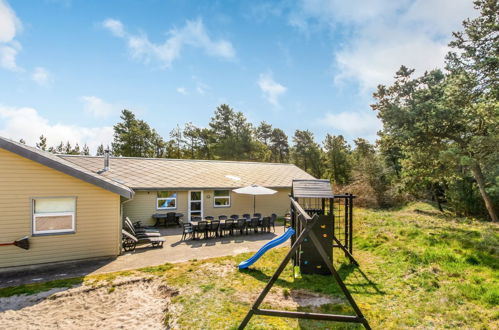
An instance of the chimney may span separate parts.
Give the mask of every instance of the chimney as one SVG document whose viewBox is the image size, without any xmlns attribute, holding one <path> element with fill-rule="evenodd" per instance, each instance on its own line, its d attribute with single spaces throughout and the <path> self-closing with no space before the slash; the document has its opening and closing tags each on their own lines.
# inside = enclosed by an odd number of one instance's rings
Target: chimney
<svg viewBox="0 0 499 330">
<path fill-rule="evenodd" d="M 104 170 L 103 168 L 102 172 L 108 171 L 110 167 L 110 151 L 108 147 L 104 152 Z"/>
</svg>

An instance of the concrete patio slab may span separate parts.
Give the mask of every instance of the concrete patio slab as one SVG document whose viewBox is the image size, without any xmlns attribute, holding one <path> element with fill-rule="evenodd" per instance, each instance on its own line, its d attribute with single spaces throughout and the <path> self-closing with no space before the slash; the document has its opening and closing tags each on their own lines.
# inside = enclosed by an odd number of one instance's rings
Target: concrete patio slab
<svg viewBox="0 0 499 330">
<path fill-rule="evenodd" d="M 167 263 L 177 263 L 195 259 L 199 260 L 204 259 L 238 254 L 248 252 L 255 252 L 266 243 L 284 232 L 284 227 L 276 225 L 275 233 L 254 233 L 216 238 L 193 240 L 181 240 L 181 227 L 159 229 L 165 241 L 163 248 L 153 248 L 146 245 L 140 246 L 133 252 L 128 252 L 116 258 L 80 261 L 75 262 L 47 265 L 34 266 L 27 269 L 17 271 L 0 273 L 0 287 L 5 287 L 81 276 L 128 270 L 151 266 L 155 266 Z"/>
</svg>

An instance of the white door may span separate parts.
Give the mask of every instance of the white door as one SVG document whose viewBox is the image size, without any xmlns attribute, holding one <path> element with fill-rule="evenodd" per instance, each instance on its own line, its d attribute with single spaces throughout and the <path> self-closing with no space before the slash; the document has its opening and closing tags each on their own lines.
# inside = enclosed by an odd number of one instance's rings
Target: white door
<svg viewBox="0 0 499 330">
<path fill-rule="evenodd" d="M 203 192 L 201 191 L 189 191 L 188 194 L 189 194 L 188 205 L 188 218 L 190 222 L 192 218 L 193 217 L 203 217 Z"/>
</svg>

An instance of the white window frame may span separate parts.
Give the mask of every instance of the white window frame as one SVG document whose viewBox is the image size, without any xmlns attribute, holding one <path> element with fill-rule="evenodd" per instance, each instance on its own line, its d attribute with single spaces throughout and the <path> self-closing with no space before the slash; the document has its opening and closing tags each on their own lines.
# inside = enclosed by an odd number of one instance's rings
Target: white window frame
<svg viewBox="0 0 499 330">
<path fill-rule="evenodd" d="M 46 199 L 68 198 L 66 197 L 42 197 L 40 198 L 32 198 L 32 229 L 33 235 L 55 234 L 64 233 L 75 233 L 76 231 L 75 223 L 76 203 L 76 198 L 74 198 L 75 207 L 75 211 L 71 212 L 62 212 L 40 213 L 35 213 L 35 206 L 36 200 Z M 71 216 L 71 229 L 66 229 L 48 230 L 38 231 L 36 229 L 36 219 L 39 217 L 50 217 L 52 216 Z"/>
<path fill-rule="evenodd" d="M 192 218 L 192 213 L 195 212 L 200 212 L 200 216 L 202 220 L 204 216 L 204 194 L 203 190 L 189 190 L 188 193 L 188 221 L 191 222 Z M 194 202 L 200 202 L 201 210 L 195 210 L 195 211 L 191 209 L 191 203 Z M 200 199 L 198 200 L 192 200 L 191 197 L 191 193 L 193 192 L 199 192 L 200 194 Z"/>
<path fill-rule="evenodd" d="M 218 189 L 213 191 L 213 207 L 216 208 L 227 208 L 231 207 L 231 194 L 230 190 L 226 189 Z M 220 198 L 228 198 L 229 204 L 227 205 L 216 205 L 216 200 Z M 215 196 L 215 192 L 217 191 L 228 191 L 228 195 L 222 196 Z"/>
<path fill-rule="evenodd" d="M 177 197 L 157 197 L 156 200 L 156 209 L 159 210 L 176 210 L 177 208 Z M 166 201 L 167 206 L 169 200 L 175 200 L 175 206 L 173 207 L 167 207 L 169 206 L 163 207 L 158 207 L 158 202 L 161 201 Z M 165 191 L 174 192 L 176 196 L 179 193 L 176 191 L 163 190 Z"/>
</svg>

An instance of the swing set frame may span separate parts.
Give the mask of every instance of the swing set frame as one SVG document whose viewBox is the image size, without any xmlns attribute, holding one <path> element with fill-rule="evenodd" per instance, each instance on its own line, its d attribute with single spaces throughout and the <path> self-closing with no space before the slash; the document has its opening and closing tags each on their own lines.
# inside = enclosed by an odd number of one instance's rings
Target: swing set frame
<svg viewBox="0 0 499 330">
<path fill-rule="evenodd" d="M 296 213 L 295 216 L 300 222 L 303 229 L 293 243 L 290 249 L 265 287 L 261 292 L 239 326 L 239 329 L 244 329 L 254 315 L 264 315 L 269 316 L 319 320 L 325 320 L 339 322 L 360 323 L 367 329 L 371 329 L 368 322 L 352 296 L 345 285 L 334 266 L 332 261 L 324 249 L 315 233 L 312 230 L 318 219 L 318 215 L 310 216 L 300 205 L 294 198 L 290 196 L 292 207 Z M 325 263 L 350 305 L 354 311 L 355 315 L 344 315 L 320 313 L 287 311 L 267 309 L 261 309 L 260 306 L 263 301 L 288 263 L 293 257 L 302 243 L 307 238 L 309 238 Z M 356 264 L 357 264 L 351 253 L 347 253 L 348 257 Z"/>
</svg>

